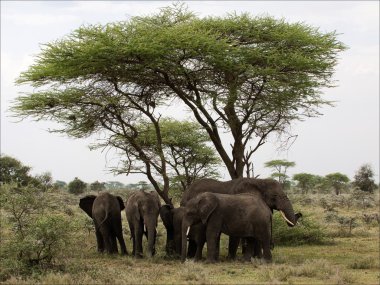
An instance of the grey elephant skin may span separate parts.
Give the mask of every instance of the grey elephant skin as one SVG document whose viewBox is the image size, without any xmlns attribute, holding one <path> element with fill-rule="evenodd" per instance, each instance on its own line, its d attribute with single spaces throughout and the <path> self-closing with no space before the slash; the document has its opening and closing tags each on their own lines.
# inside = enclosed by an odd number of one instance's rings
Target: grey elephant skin
<svg viewBox="0 0 380 285">
<path fill-rule="evenodd" d="M 106 192 L 98 195 L 99 196 L 92 195 L 88 195 L 80 199 L 79 205 L 81 209 L 85 211 L 94 221 L 97 244 L 97 248 L 99 252 L 104 252 L 105 249 L 109 254 L 118 253 L 118 250 L 116 238 L 119 242 L 122 255 L 123 254 L 127 254 L 127 251 L 122 233 L 121 211 L 125 208 L 121 197 L 112 195 L 112 194 Z"/>
<path fill-rule="evenodd" d="M 166 250 L 167 255 L 181 257 L 182 243 L 182 219 L 184 215 L 185 211 L 185 207 L 181 207 L 175 208 L 171 205 L 163 205 L 160 210 L 160 216 L 167 231 Z M 187 251 L 187 258 L 195 258 L 196 261 L 202 258 L 202 249 L 206 239 L 205 231 L 203 225 L 199 224 L 193 226 L 187 236 L 189 241 L 189 247 Z"/>
<path fill-rule="evenodd" d="M 207 253 L 207 261 L 214 262 L 218 260 L 219 252 L 220 234 L 223 233 L 231 237 L 244 238 L 247 240 L 246 260 L 250 260 L 251 256 L 250 253 L 253 249 L 255 240 L 260 242 L 263 248 L 264 259 L 270 262 L 272 257 L 270 249 L 271 239 L 271 232 L 272 212 L 264 202 L 259 194 L 241 194 L 231 195 L 206 192 L 201 194 L 187 202 L 184 215 L 182 221 L 182 261 L 186 260 L 186 246 L 187 234 L 192 226 L 201 222 L 206 227 Z"/>
<path fill-rule="evenodd" d="M 264 202 L 272 211 L 276 210 L 280 211 L 288 226 L 293 227 L 297 222 L 298 218 L 303 215 L 300 213 L 295 214 L 293 208 L 292 204 L 285 193 L 280 183 L 272 179 L 239 178 L 232 180 L 223 182 L 213 179 L 202 179 L 195 182 L 188 188 L 182 197 L 180 205 L 185 206 L 188 201 L 193 198 L 202 193 L 208 192 L 226 194 L 253 193 L 259 194 Z M 229 259 L 233 259 L 236 257 L 236 253 L 239 243 L 239 239 L 230 237 L 229 243 L 228 256 Z M 262 250 L 256 251 L 252 255 L 260 257 Z"/>
<path fill-rule="evenodd" d="M 146 230 L 145 233 L 148 240 L 147 256 L 151 257 L 155 254 L 156 230 L 159 211 L 161 207 L 160 200 L 157 193 L 155 192 L 137 191 L 129 197 L 125 205 L 126 215 L 130 229 L 131 237 L 133 241 L 133 255 L 136 257 L 142 257 L 143 255 L 142 240 L 144 232 L 144 225 Z"/>
</svg>

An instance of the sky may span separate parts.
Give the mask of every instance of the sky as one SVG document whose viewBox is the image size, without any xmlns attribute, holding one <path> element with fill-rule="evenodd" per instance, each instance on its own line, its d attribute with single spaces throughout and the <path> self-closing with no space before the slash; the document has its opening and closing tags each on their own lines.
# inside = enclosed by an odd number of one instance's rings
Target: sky
<svg viewBox="0 0 380 285">
<path fill-rule="evenodd" d="M 375 172 L 375 179 L 379 182 L 379 1 L 184 1 L 199 17 L 210 16 L 222 16 L 232 12 L 248 12 L 254 15 L 268 15 L 284 19 L 289 22 L 302 22 L 318 28 L 323 32 L 337 31 L 338 37 L 349 49 L 341 53 L 334 77 L 337 87 L 324 90 L 323 99 L 335 101 L 335 107 L 325 107 L 320 110 L 323 116 L 295 123 L 291 126 L 291 132 L 298 137 L 288 150 L 281 149 L 276 136 L 257 151 L 253 161 L 256 173 L 265 178 L 270 175 L 270 170 L 264 167 L 264 162 L 275 159 L 285 159 L 296 162 L 296 166 L 287 172 L 291 176 L 296 173 L 305 172 L 324 176 L 330 173 L 339 172 L 346 174 L 351 179 L 362 164 L 369 163 Z M 13 100 L 24 92 L 32 91 L 31 86 L 15 86 L 14 80 L 33 63 L 36 55 L 41 51 L 41 45 L 61 38 L 82 25 L 93 24 L 104 24 L 115 21 L 125 20 L 132 16 L 156 13 L 159 8 L 171 5 L 170 1 L 1 1 L 1 154 L 15 157 L 24 164 L 32 167 L 32 175 L 50 171 L 54 179 L 68 182 L 77 177 L 88 183 L 96 181 L 119 181 L 127 184 L 147 179 L 138 175 L 126 175 L 113 176 L 108 168 L 118 163 L 118 158 L 110 151 L 90 150 L 89 145 L 95 141 L 96 137 L 85 139 L 73 139 L 47 131 L 57 126 L 51 122 L 36 122 L 31 119 L 20 120 L 9 111 Z M 222 169 L 222 180 L 230 180 L 227 172 Z"/>
</svg>

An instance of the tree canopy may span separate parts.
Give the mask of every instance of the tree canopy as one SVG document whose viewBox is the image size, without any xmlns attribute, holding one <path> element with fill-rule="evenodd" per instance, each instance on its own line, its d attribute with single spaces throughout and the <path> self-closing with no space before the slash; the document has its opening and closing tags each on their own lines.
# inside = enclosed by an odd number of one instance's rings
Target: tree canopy
<svg viewBox="0 0 380 285">
<path fill-rule="evenodd" d="M 321 88 L 334 86 L 332 76 L 338 60 L 338 54 L 346 48 L 337 38 L 336 31 L 324 33 L 304 23 L 291 23 L 268 16 L 256 17 L 246 14 L 230 14 L 223 17 L 198 17 L 181 4 L 160 9 L 159 13 L 149 16 L 133 17 L 129 20 L 101 25 L 82 26 L 65 37 L 45 45 L 33 64 L 16 81 L 20 84 L 30 84 L 36 88 L 32 93 L 18 97 L 13 108 L 17 115 L 57 121 L 63 126 L 59 131 L 75 137 L 84 137 L 102 131 L 109 137 L 122 136 L 138 154 L 148 178 L 161 195 L 168 192 L 167 162 L 165 158 L 159 121 L 162 115 L 162 108 L 173 102 L 181 102 L 192 113 L 194 118 L 205 130 L 232 178 L 243 177 L 244 168 L 248 169 L 254 152 L 265 143 L 271 133 L 286 133 L 292 121 L 319 115 L 320 107 L 330 103 L 322 98 Z M 138 143 L 139 130 L 135 127 L 144 119 L 154 125 L 159 163 L 151 163 L 149 157 Z M 153 178 L 154 172 L 160 173 L 164 189 L 160 190 Z M 220 136 L 224 131 L 232 135 L 232 145 L 227 145 Z"/>
</svg>

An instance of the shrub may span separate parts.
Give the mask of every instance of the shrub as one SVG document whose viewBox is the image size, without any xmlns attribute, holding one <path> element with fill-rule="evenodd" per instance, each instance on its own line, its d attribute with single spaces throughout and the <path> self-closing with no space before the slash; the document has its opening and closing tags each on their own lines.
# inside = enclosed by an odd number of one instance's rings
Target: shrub
<svg viewBox="0 0 380 285">
<path fill-rule="evenodd" d="M 316 222 L 308 215 L 304 215 L 296 226 L 291 228 L 287 226 L 287 225 L 279 214 L 275 214 L 273 217 L 273 237 L 275 245 L 291 245 L 314 244 L 320 244 L 325 242 L 326 238 L 325 230 Z"/>
<path fill-rule="evenodd" d="M 30 274 L 36 270 L 42 270 L 52 267 L 70 240 L 70 236 L 73 231 L 74 223 L 63 213 L 54 212 L 49 206 L 48 192 L 42 192 L 31 186 L 19 186 L 16 184 L 5 184 L 0 186 L 0 200 L 4 216 L 4 221 L 1 228 L 2 244 L 0 254 L 1 269 L 0 274 L 0 279 L 3 280 L 7 278 L 11 275 L 19 275 Z"/>
</svg>

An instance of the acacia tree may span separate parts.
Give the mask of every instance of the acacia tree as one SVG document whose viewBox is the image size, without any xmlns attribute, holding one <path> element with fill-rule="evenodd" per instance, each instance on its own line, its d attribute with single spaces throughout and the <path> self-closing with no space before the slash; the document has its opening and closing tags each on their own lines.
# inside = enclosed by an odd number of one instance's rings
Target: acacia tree
<svg viewBox="0 0 380 285">
<path fill-rule="evenodd" d="M 288 176 L 286 173 L 288 168 L 290 167 L 294 167 L 295 166 L 295 162 L 293 162 L 285 160 L 270 160 L 272 161 L 265 162 L 265 167 L 272 168 L 276 171 L 270 175 L 274 178 L 277 178 L 280 183 L 284 185 L 286 183 Z"/>
<path fill-rule="evenodd" d="M 326 179 L 328 184 L 334 189 L 336 195 L 338 195 L 340 194 L 342 189 L 346 186 L 349 181 L 349 178 L 344 174 L 338 172 L 336 173 L 332 173 L 325 176 Z"/>
<path fill-rule="evenodd" d="M 308 173 L 298 173 L 293 175 L 293 180 L 297 181 L 297 186 L 302 189 L 302 193 L 306 193 L 310 191 L 309 190 L 313 189 L 319 183 L 320 183 L 323 178 L 317 175 L 315 175 Z"/>
<path fill-rule="evenodd" d="M 363 164 L 358 170 L 355 174 L 354 178 L 353 185 L 357 187 L 362 191 L 373 193 L 374 189 L 376 189 L 376 185 L 374 179 L 374 172 L 369 164 Z"/>
<path fill-rule="evenodd" d="M 176 4 L 150 16 L 134 17 L 127 21 L 100 25 L 83 26 L 62 39 L 46 44 L 33 65 L 19 77 L 17 82 L 30 84 L 37 88 L 33 93 L 18 98 L 13 109 L 18 115 L 57 121 L 64 126 L 60 131 L 75 137 L 84 137 L 102 130 L 107 137 L 121 136 L 137 154 L 144 166 L 147 177 L 166 203 L 169 183 L 160 127 L 160 107 L 173 101 L 182 102 L 192 113 L 196 121 L 204 128 L 232 178 L 243 177 L 244 168 L 250 165 L 253 153 L 266 142 L 271 132 L 284 133 L 292 121 L 319 115 L 318 109 L 329 102 L 321 98 L 321 88 L 333 86 L 332 77 L 339 52 L 346 48 L 338 41 L 336 32 L 322 33 L 318 29 L 302 23 L 290 23 L 270 17 L 253 17 L 248 14 L 201 18 L 190 12 L 182 4 Z M 139 130 L 135 129 L 142 117 L 146 119 L 154 126 L 156 136 L 158 161 L 153 162 L 138 143 Z M 221 138 L 221 132 L 229 132 L 232 137 L 231 146 L 225 144 Z M 160 173 L 163 187 L 159 186 L 154 177 L 154 172 Z"/>
<path fill-rule="evenodd" d="M 200 125 L 196 123 L 187 121 L 179 121 L 167 118 L 160 121 L 160 126 L 162 138 L 163 149 L 166 161 L 169 166 L 168 174 L 172 185 L 179 184 L 183 191 L 197 179 L 206 178 L 215 178 L 219 177 L 217 168 L 221 161 L 213 148 L 207 145 L 210 141 L 208 135 Z M 140 133 L 140 145 L 149 148 L 151 152 L 155 153 L 157 142 L 153 126 L 148 124 L 143 126 L 139 127 Z"/>
</svg>

